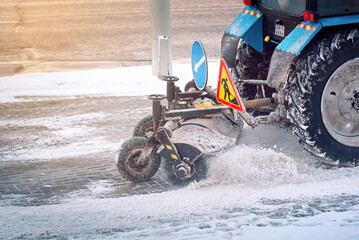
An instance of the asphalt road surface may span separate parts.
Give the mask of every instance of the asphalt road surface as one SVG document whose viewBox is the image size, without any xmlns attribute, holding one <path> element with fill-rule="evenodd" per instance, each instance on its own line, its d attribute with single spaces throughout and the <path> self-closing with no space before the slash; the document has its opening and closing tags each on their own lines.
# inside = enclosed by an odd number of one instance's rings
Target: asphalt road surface
<svg viewBox="0 0 359 240">
<path fill-rule="evenodd" d="M 291 235 L 300 233 L 309 226 L 312 232 L 299 236 L 312 236 L 316 239 L 358 239 L 359 213 L 359 168 L 325 168 L 302 148 L 288 127 L 273 125 L 264 125 L 254 129 L 244 128 L 237 147 L 211 160 L 207 179 L 180 190 L 166 181 L 162 167 L 150 181 L 136 184 L 123 179 L 116 168 L 115 155 L 121 143 L 130 138 L 134 127 L 141 118 L 151 113 L 151 102 L 144 96 L 133 97 L 93 95 L 27 96 L 26 93 L 0 105 L 0 239 L 118 239 L 143 238 L 153 235 L 153 239 L 189 239 L 204 238 L 238 239 L 245 229 L 267 230 L 271 233 L 288 227 Z M 35 72 L 99 68 L 150 64 L 150 33 L 148 1 L 128 0 L 75 0 L 61 1 L 49 0 L 17 1 L 0 1 L 0 75 L 8 75 Z M 173 44 L 173 55 L 175 62 L 189 61 L 190 49 L 193 41 L 199 39 L 204 43 L 209 58 L 218 58 L 222 34 L 241 9 L 240 0 L 216 1 L 212 0 L 200 1 L 171 1 Z M 70 89 L 76 85 L 76 74 L 68 85 Z M 288 239 L 288 237 L 279 237 L 271 239 Z M 339 222 L 336 217 L 343 213 Z M 331 238 L 324 238 L 326 232 Z M 265 239 L 271 234 L 263 234 Z M 334 214 L 329 219 L 327 214 Z"/>
<path fill-rule="evenodd" d="M 13 0 L 11 1 L 0 1 L 0 76 L 9 75 L 17 73 L 97 68 L 151 64 L 151 35 L 149 9 L 149 0 L 75 0 L 67 1 L 51 0 L 47 1 L 29 0 Z M 190 49 L 194 40 L 203 40 L 209 58 L 219 57 L 221 37 L 223 33 L 242 8 L 242 3 L 238 0 L 217 1 L 213 0 L 199 1 L 184 0 L 180 1 L 171 1 L 171 17 L 173 44 L 173 57 L 175 61 L 182 61 L 190 57 Z"/>
<path fill-rule="evenodd" d="M 123 180 L 119 175 L 114 162 L 115 151 L 123 140 L 131 137 L 132 129 L 138 120 L 150 113 L 150 102 L 145 98 L 137 101 L 135 106 L 129 104 L 134 98 L 108 98 L 81 96 L 72 100 L 59 98 L 50 100 L 40 98 L 23 102 L 0 104 L 1 119 L 0 134 L 0 199 L 3 205 L 17 205 L 24 206 L 57 203 L 69 194 L 74 192 L 88 189 L 92 181 L 111 181 L 116 184 L 125 184 L 117 190 L 107 192 L 106 196 L 120 196 L 128 194 L 162 191 L 168 186 L 158 173 L 153 182 L 136 185 Z M 51 0 L 45 1 L 31 0 L 23 1 L 0 1 L 0 76 L 33 72 L 59 71 L 140 65 L 151 65 L 151 59 L 149 2 L 145 0 L 75 0 L 67 1 Z M 185 0 L 183 1 L 171 1 L 171 15 L 174 62 L 189 62 L 191 46 L 194 40 L 202 40 L 209 58 L 219 58 L 222 34 L 243 7 L 241 1 L 231 0 L 223 2 L 214 0 L 198 1 Z M 111 142 L 110 146 L 100 146 L 105 152 L 82 155 L 93 151 L 93 142 L 102 137 L 106 138 L 102 142 Z M 88 127 L 97 131 L 76 137 L 76 129 L 82 133 L 89 131 Z M 69 132 L 60 130 L 66 128 Z"/>
<path fill-rule="evenodd" d="M 62 201 L 79 194 L 85 196 L 94 195 L 90 188 L 94 183 L 105 182 L 114 186 L 111 190 L 100 194 L 96 197 L 118 197 L 135 194 L 155 192 L 173 189 L 162 177 L 161 171 L 153 180 L 140 184 L 135 184 L 125 180 L 120 176 L 115 163 L 115 155 L 122 142 L 132 136 L 132 130 L 137 121 L 151 112 L 151 104 L 146 97 L 82 97 L 72 99 L 55 98 L 51 100 L 38 98 L 34 101 L 26 102 L 0 104 L 0 206 L 14 205 L 19 206 L 34 206 L 60 203 Z"/>
</svg>

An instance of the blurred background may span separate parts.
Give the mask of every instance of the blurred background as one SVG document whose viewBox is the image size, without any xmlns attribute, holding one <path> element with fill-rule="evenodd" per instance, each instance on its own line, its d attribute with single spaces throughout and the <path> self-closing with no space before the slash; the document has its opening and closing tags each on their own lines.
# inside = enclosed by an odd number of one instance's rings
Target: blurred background
<svg viewBox="0 0 359 240">
<path fill-rule="evenodd" d="M 21 73 L 58 71 L 120 67 L 151 64 L 151 30 L 148 0 L 10 0 L 0 0 L 0 76 L 7 76 Z M 191 46 L 194 40 L 202 40 L 207 52 L 207 58 L 218 58 L 220 54 L 220 44 L 223 33 L 239 13 L 243 6 L 240 0 L 231 0 L 221 1 L 215 0 L 195 1 L 191 0 L 171 1 L 172 48 L 174 63 L 180 63 L 189 61 Z"/>
</svg>

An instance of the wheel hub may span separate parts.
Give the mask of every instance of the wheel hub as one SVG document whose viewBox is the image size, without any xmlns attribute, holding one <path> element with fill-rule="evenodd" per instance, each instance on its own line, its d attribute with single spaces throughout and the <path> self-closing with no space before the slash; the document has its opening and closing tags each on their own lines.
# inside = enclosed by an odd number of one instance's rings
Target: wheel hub
<svg viewBox="0 0 359 240">
<path fill-rule="evenodd" d="M 345 145 L 353 147 L 359 147 L 359 57 L 348 61 L 339 67 L 332 75 L 327 82 L 323 92 L 321 104 L 321 110 L 323 122 L 330 135 L 337 141 Z"/>
<path fill-rule="evenodd" d="M 141 161 L 140 157 L 141 155 L 142 149 L 134 149 L 129 155 L 127 159 L 126 160 L 126 168 L 131 172 L 137 174 L 142 172 L 146 172 L 149 165 L 149 159 L 145 159 L 148 161 Z"/>
<path fill-rule="evenodd" d="M 178 178 L 183 180 L 188 179 L 192 177 L 195 171 L 194 172 L 194 168 L 191 168 L 191 166 L 187 164 L 183 163 L 178 165 L 177 166 L 174 172 L 175 174 Z"/>
</svg>

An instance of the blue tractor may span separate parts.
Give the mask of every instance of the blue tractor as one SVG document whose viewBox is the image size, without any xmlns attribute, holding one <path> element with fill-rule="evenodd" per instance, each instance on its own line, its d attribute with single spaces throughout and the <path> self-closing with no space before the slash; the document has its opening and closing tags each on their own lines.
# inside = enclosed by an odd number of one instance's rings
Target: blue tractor
<svg viewBox="0 0 359 240">
<path fill-rule="evenodd" d="M 164 76 L 163 80 L 167 83 L 167 95 L 152 95 L 148 98 L 153 101 L 152 114 L 139 121 L 134 130 L 133 138 L 123 143 L 117 154 L 117 166 L 122 176 L 130 181 L 137 182 L 148 181 L 158 170 L 163 159 L 164 167 L 170 181 L 181 184 L 205 178 L 207 173 L 207 157 L 218 153 L 235 144 L 245 122 L 252 127 L 262 124 L 283 123 L 291 125 L 294 133 L 307 150 L 329 164 L 343 166 L 359 164 L 359 0 L 244 0 L 245 7 L 225 32 L 222 40 L 220 70 L 218 80 L 217 91 L 207 86 L 208 69 L 205 52 L 201 43 L 197 41 L 192 45 L 192 69 L 195 80 L 188 82 L 183 92 L 174 84 L 179 79 L 173 76 Z"/>
<path fill-rule="evenodd" d="M 310 152 L 328 162 L 343 165 L 358 164 L 359 156 L 359 0 L 244 0 L 245 7 L 225 32 L 222 41 L 221 51 L 222 57 L 227 64 L 232 78 L 236 85 L 243 99 L 254 99 L 273 96 L 277 99 L 272 108 L 262 107 L 253 110 L 253 114 L 259 114 L 267 122 L 277 122 L 290 121 L 294 134 L 298 136 L 301 143 Z"/>
</svg>

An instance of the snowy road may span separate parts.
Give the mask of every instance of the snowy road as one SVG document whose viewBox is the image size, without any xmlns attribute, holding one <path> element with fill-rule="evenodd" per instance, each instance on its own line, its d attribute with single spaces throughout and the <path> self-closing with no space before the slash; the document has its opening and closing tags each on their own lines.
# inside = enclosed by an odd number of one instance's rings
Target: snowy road
<svg viewBox="0 0 359 240">
<path fill-rule="evenodd" d="M 245 128 L 238 146 L 211 160 L 208 179 L 178 190 L 163 179 L 161 171 L 149 183 L 137 184 L 127 182 L 118 175 L 115 165 L 114 155 L 121 142 L 129 138 L 136 121 L 151 112 L 151 105 L 144 95 L 151 93 L 160 93 L 164 91 L 164 83 L 154 79 L 142 80 L 150 75 L 151 67 L 139 67 L 66 73 L 34 74 L 0 78 L 0 90 L 1 96 L 0 113 L 0 239 L 223 239 L 359 239 L 359 168 L 326 169 L 300 147 L 290 130 L 281 126 L 262 126 L 256 129 Z M 176 65 L 175 72 L 181 79 L 181 87 L 190 77 L 187 65 Z M 210 63 L 210 76 L 217 76 L 218 63 Z M 139 76 L 129 84 L 127 78 L 134 75 Z M 209 81 L 215 83 L 215 77 Z"/>
<path fill-rule="evenodd" d="M 137 121 L 151 112 L 151 106 L 145 95 L 165 92 L 164 84 L 152 78 L 150 66 L 75 72 L 29 74 L 0 78 L 0 239 L 301 239 L 359 239 L 359 168 L 327 169 L 301 148 L 289 129 L 279 126 L 262 126 L 252 130 L 248 126 L 244 129 L 238 146 L 211 160 L 208 179 L 180 189 L 168 184 L 161 169 L 150 182 L 138 184 L 130 183 L 120 176 L 115 165 L 114 156 L 121 143 L 129 138 Z M 16 73 L 81 69 L 149 64 L 150 57 L 148 0 L 125 0 L 21 1 L 1 1 L 0 35 L 6 37 L 0 39 L 0 76 Z M 237 15 L 242 6 L 240 1 L 184 1 L 171 1 L 174 62 L 183 63 L 189 56 L 189 48 L 194 40 L 202 39 L 210 59 L 218 58 L 221 38 L 224 30 Z M 181 78 L 181 87 L 192 78 L 189 65 L 176 63 L 173 73 Z M 218 74 L 218 62 L 210 62 L 210 84 L 215 85 Z"/>
</svg>

